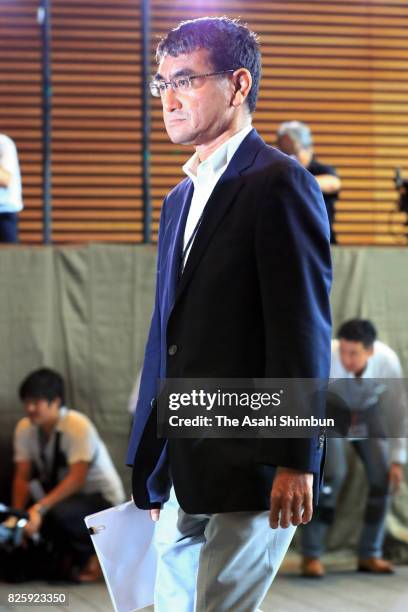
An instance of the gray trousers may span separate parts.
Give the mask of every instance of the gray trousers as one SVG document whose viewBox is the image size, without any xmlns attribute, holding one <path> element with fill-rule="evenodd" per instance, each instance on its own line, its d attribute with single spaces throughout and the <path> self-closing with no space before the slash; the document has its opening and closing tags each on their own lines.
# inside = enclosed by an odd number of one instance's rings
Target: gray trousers
<svg viewBox="0 0 408 612">
<path fill-rule="evenodd" d="M 159 556 L 155 590 L 155 612 L 167 612 L 175 610 L 181 612 L 254 612 L 262 601 L 280 566 L 297 527 L 270 529 L 267 512 L 237 512 L 213 514 L 187 514 L 180 509 L 173 489 L 170 498 L 162 510 L 155 532 L 155 541 Z"/>
<path fill-rule="evenodd" d="M 337 499 L 347 473 L 347 469 L 344 444 L 351 443 L 363 463 L 369 486 L 363 525 L 359 543 L 358 554 L 360 558 L 381 557 L 384 534 L 385 519 L 390 500 L 388 475 L 390 466 L 389 457 L 389 440 L 376 438 L 348 441 L 337 438 L 328 439 L 324 481 L 317 509 L 311 522 L 301 527 L 302 543 L 302 552 L 305 557 L 319 558 L 324 552 L 327 532 L 333 521 Z"/>
</svg>

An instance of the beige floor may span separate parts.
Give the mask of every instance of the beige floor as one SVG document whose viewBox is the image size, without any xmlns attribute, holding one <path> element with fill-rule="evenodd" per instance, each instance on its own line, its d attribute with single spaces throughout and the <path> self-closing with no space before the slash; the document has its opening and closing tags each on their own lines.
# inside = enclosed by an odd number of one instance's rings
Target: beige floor
<svg viewBox="0 0 408 612">
<path fill-rule="evenodd" d="M 329 572 L 323 580 L 308 580 L 300 577 L 298 571 L 299 558 L 294 552 L 287 556 L 285 563 L 261 607 L 262 612 L 398 612 L 408 612 L 408 566 L 399 566 L 395 575 L 377 577 L 354 572 L 354 559 L 344 554 L 330 555 L 325 558 Z M 60 587 L 69 593 L 69 608 L 53 606 L 10 606 L 6 604 L 8 592 L 40 592 L 45 588 L 49 590 L 48 586 L 37 583 L 30 583 L 23 585 L 15 586 L 0 584 L 0 612 L 21 612 L 51 610 L 63 610 L 70 612 L 113 612 L 109 596 L 103 583 L 92 585 Z M 153 609 L 146 607 L 145 612 Z M 54 586 L 53 591 L 59 591 Z"/>
</svg>

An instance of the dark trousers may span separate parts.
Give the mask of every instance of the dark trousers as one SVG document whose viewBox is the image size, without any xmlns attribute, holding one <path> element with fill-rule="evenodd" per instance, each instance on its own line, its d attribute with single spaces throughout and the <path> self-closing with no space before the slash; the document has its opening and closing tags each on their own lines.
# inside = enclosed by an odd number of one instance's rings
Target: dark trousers
<svg viewBox="0 0 408 612">
<path fill-rule="evenodd" d="M 389 449 L 389 440 L 376 438 L 351 441 L 352 446 L 363 463 L 369 487 L 362 530 L 360 537 L 358 553 L 360 558 L 375 557 L 381 557 L 383 544 L 386 513 L 390 502 L 389 480 L 388 476 L 390 464 Z M 333 521 L 338 497 L 347 473 L 344 443 L 347 441 L 337 438 L 328 439 L 324 484 L 321 491 L 318 507 L 311 522 L 301 527 L 302 539 L 302 552 L 304 556 L 318 558 L 324 553 L 326 536 L 329 527 Z"/>
<path fill-rule="evenodd" d="M 110 507 L 112 504 L 105 499 L 99 492 L 94 494 L 77 494 L 61 502 L 55 506 L 46 514 L 41 530 L 41 534 L 45 541 L 52 543 L 55 548 L 63 553 L 73 553 L 79 562 L 85 562 L 94 551 L 93 545 L 87 528 L 84 522 L 85 516 L 98 512 Z"/>
<path fill-rule="evenodd" d="M 74 580 L 77 573 L 85 564 L 94 550 L 91 539 L 83 519 L 88 515 L 106 509 L 112 505 L 98 493 L 89 495 L 81 494 L 75 495 L 59 503 L 46 514 L 40 531 L 41 539 L 38 543 L 28 539 L 27 545 L 9 550 L 0 547 L 0 580 L 5 580 L 11 582 L 22 582 L 28 580 Z"/>
<path fill-rule="evenodd" d="M 18 215 L 15 213 L 0 213 L 0 243 L 18 243 Z"/>
</svg>

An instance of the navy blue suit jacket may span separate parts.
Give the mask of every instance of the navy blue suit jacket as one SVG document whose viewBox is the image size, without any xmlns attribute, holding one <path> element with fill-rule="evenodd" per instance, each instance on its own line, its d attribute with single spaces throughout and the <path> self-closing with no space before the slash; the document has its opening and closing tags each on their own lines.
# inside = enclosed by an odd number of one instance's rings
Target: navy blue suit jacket
<svg viewBox="0 0 408 612">
<path fill-rule="evenodd" d="M 133 494 L 135 502 L 141 508 L 159 507 L 166 499 L 172 481 L 180 504 L 186 512 L 199 513 L 246 510 L 266 510 L 269 506 L 269 495 L 276 467 L 283 466 L 315 473 L 315 503 L 321 474 L 324 442 L 321 436 L 308 439 L 226 440 L 163 440 L 156 436 L 156 408 L 157 380 L 165 378 L 329 378 L 331 323 L 329 300 L 331 269 L 328 220 L 322 195 L 315 179 L 294 160 L 268 145 L 252 130 L 239 147 L 211 195 L 181 278 L 179 272 L 184 230 L 193 192 L 192 180 L 186 178 L 165 197 L 160 222 L 155 305 L 146 348 L 139 396 L 126 462 L 133 467 Z"/>
</svg>

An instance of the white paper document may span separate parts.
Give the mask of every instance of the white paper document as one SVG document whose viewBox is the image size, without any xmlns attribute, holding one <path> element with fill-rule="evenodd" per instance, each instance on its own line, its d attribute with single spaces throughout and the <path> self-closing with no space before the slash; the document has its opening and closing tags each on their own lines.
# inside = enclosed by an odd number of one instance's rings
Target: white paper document
<svg viewBox="0 0 408 612">
<path fill-rule="evenodd" d="M 114 608 L 116 612 L 131 612 L 145 607 L 153 603 L 157 556 L 153 541 L 154 529 L 154 523 L 151 519 L 148 511 L 139 509 L 130 501 L 120 505 L 85 517 L 85 523 L 91 533 L 91 538 L 101 566 Z"/>
</svg>

